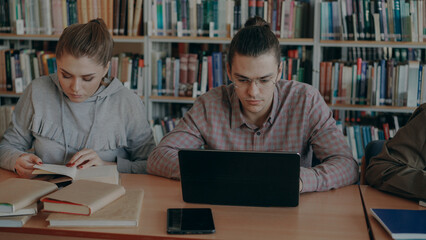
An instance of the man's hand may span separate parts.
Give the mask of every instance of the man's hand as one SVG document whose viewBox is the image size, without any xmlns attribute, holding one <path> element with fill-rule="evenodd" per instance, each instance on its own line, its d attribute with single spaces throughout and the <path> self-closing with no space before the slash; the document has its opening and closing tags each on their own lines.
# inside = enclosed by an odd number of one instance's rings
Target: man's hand
<svg viewBox="0 0 426 240">
<path fill-rule="evenodd" d="M 34 170 L 33 166 L 36 164 L 40 165 L 42 164 L 42 160 L 40 158 L 33 154 L 29 153 L 25 153 L 20 155 L 16 161 L 14 168 L 15 168 L 16 173 L 20 176 L 24 178 L 31 178 L 36 176 L 32 174 L 33 169 Z"/>
<path fill-rule="evenodd" d="M 75 166 L 79 169 L 84 169 L 92 166 L 109 165 L 116 164 L 113 162 L 109 162 L 103 161 L 93 149 L 83 149 L 75 154 L 67 164 L 66 166 L 70 167 Z"/>
</svg>

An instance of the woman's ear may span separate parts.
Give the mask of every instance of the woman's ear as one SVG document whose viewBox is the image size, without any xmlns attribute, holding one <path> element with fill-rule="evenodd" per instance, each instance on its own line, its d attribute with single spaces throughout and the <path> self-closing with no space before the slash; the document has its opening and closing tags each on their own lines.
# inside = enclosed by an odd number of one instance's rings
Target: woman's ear
<svg viewBox="0 0 426 240">
<path fill-rule="evenodd" d="M 110 67 L 111 61 L 109 61 L 106 66 L 104 70 L 104 72 L 103 76 L 106 77 L 107 77 L 108 72 Z"/>
</svg>

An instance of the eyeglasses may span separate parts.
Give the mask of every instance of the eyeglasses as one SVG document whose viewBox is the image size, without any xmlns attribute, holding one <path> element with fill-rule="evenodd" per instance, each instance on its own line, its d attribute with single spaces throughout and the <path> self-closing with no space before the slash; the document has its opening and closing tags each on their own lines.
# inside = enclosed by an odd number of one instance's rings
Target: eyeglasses
<svg viewBox="0 0 426 240">
<path fill-rule="evenodd" d="M 246 88 L 252 85 L 253 80 L 255 84 L 258 88 L 264 89 L 272 87 L 276 82 L 275 80 L 274 82 L 274 78 L 262 79 L 258 79 L 254 80 L 245 78 L 237 78 L 233 81 L 235 85 L 235 86 L 239 88 Z"/>
</svg>

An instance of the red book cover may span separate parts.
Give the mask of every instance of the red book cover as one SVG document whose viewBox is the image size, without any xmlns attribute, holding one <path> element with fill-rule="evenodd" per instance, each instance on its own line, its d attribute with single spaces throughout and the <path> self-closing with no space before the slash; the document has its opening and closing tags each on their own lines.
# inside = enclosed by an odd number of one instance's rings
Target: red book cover
<svg viewBox="0 0 426 240">
<path fill-rule="evenodd" d="M 383 123 L 383 128 L 385 139 L 385 140 L 389 140 L 390 136 L 389 129 L 389 124 L 387 123 Z"/>
<path fill-rule="evenodd" d="M 281 14 L 282 9 L 282 5 L 283 1 L 282 3 L 283 0 L 276 0 L 277 2 L 277 7 L 276 12 L 277 10 L 276 19 L 276 32 L 277 32 L 276 36 L 279 37 L 280 37 L 280 34 L 278 33 L 281 29 L 281 18 L 282 12 Z"/>
<path fill-rule="evenodd" d="M 332 62 L 326 62 L 326 76 L 325 89 L 325 93 L 324 98 L 327 103 L 331 102 L 330 101 L 331 92 L 332 76 L 332 69 L 333 65 Z"/>
<path fill-rule="evenodd" d="M 325 93 L 326 76 L 326 62 L 321 62 L 320 65 L 320 87 L 319 89 L 320 93 L 323 97 L 324 99 Z"/>
<path fill-rule="evenodd" d="M 188 61 L 189 55 L 186 53 L 180 55 L 180 69 L 179 82 L 182 83 L 187 83 L 188 81 Z"/>
<path fill-rule="evenodd" d="M 293 63 L 293 59 L 292 58 L 288 58 L 288 73 L 287 80 L 292 80 L 292 70 L 293 66 L 292 68 Z"/>
<path fill-rule="evenodd" d="M 187 82 L 191 84 L 192 84 L 195 82 L 196 82 L 197 75 L 198 59 L 198 55 L 196 54 L 189 54 L 188 65 L 188 71 Z"/>
<path fill-rule="evenodd" d="M 342 83 L 343 73 L 343 68 L 344 64 L 342 62 L 339 66 L 339 74 L 338 85 L 338 89 L 337 96 L 339 97 L 339 101 L 338 99 L 337 103 L 344 103 L 344 100 L 343 100 L 346 95 L 346 91 L 343 91 Z"/>
</svg>

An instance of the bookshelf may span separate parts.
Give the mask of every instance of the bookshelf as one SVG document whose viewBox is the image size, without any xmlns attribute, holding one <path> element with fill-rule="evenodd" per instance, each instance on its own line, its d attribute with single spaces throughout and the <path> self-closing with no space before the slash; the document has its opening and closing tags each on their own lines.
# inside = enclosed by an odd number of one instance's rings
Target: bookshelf
<svg viewBox="0 0 426 240">
<path fill-rule="evenodd" d="M 145 67 L 144 76 L 143 99 L 146 105 L 148 119 L 152 120 L 156 118 L 166 117 L 167 113 L 167 105 L 176 104 L 192 104 L 196 98 L 188 97 L 156 96 L 152 91 L 153 75 L 154 73 L 152 69 L 153 64 L 152 59 L 155 49 L 164 48 L 170 57 L 172 50 L 172 45 L 180 43 L 185 44 L 203 44 L 220 46 L 225 49 L 230 42 L 232 38 L 224 34 L 219 34 L 215 37 L 201 36 L 182 36 L 178 37 L 176 32 L 173 36 L 157 36 L 156 31 L 152 31 L 152 18 L 154 13 L 150 10 L 154 1 L 148 0 L 143 0 L 143 19 L 145 36 L 133 36 L 113 35 L 114 42 L 126 51 L 129 49 L 144 55 Z M 312 66 L 312 85 L 319 90 L 321 81 L 320 76 L 320 64 L 328 55 L 327 49 L 332 48 L 338 49 L 353 48 L 401 48 L 426 49 L 426 42 L 379 41 L 363 40 L 323 40 L 321 37 L 321 4 L 325 1 L 307 0 L 303 0 L 309 4 L 310 17 L 309 15 L 308 33 L 304 36 L 307 38 L 279 38 L 280 45 L 284 48 L 301 46 L 309 49 L 309 56 Z M 332 110 L 349 111 L 361 111 L 391 113 L 412 113 L 416 107 L 378 106 L 347 104 L 328 104 Z M 42 41 L 53 42 L 59 40 L 59 35 L 48 35 L 28 34 L 20 35 L 8 33 L 0 33 L 0 40 L 6 47 L 10 42 L 14 42 L 18 46 L 24 45 L 30 47 L 34 41 Z M 4 92 L 0 92 L 0 98 L 18 98 L 19 94 Z M 235 34 L 237 30 L 233 30 Z"/>
</svg>

